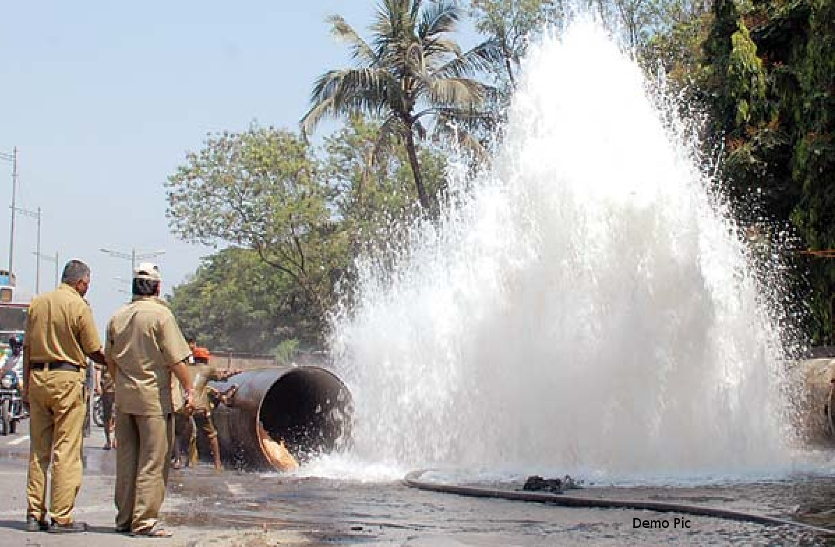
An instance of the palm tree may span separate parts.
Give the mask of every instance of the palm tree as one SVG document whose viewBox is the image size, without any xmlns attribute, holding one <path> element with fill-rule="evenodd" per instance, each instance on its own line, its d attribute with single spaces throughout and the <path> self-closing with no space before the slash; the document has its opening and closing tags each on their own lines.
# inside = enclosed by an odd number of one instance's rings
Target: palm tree
<svg viewBox="0 0 835 547">
<path fill-rule="evenodd" d="M 494 42 L 486 42 L 464 53 L 450 36 L 463 13 L 454 0 L 382 0 L 371 28 L 373 41 L 369 44 L 340 16 L 335 15 L 328 18 L 333 34 L 348 44 L 357 67 L 331 70 L 319 77 L 313 88 L 310 109 L 301 120 L 302 133 L 309 134 L 323 118 L 356 115 L 366 115 L 383 120 L 375 149 L 375 158 L 393 143 L 405 144 L 420 204 L 427 211 L 430 207 L 430 199 L 422 180 L 416 149 L 415 140 L 425 137 L 429 126 L 436 132 L 448 131 L 449 127 L 443 120 L 464 119 L 479 115 L 478 110 L 492 88 L 470 77 L 487 69 L 500 57 Z M 454 130 L 463 145 L 475 146 L 475 140 L 459 127 Z"/>
</svg>

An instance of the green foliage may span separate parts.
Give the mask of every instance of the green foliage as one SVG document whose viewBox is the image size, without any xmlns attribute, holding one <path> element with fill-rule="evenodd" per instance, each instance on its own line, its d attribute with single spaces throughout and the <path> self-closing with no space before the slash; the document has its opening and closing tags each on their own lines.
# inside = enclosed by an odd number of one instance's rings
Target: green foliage
<svg viewBox="0 0 835 547">
<path fill-rule="evenodd" d="M 343 117 L 347 124 L 324 141 L 317 158 L 304 138 L 291 132 L 254 127 L 245 132 L 210 135 L 200 153 L 190 153 L 167 184 L 171 228 L 181 238 L 226 248 L 205 260 L 191 281 L 175 288 L 171 303 L 183 324 L 213 347 L 289 356 L 299 348 L 315 347 L 322 339 L 326 313 L 334 302 L 336 281 L 345 280 L 350 288 L 352 257 L 396 241 L 410 219 L 434 208 L 432 196 L 444 193 L 445 156 L 435 140 L 454 125 L 459 142 L 481 152 L 479 140 L 492 133 L 507 103 L 529 35 L 547 19 L 559 22 L 565 3 L 540 0 L 470 0 L 475 26 L 488 40 L 464 53 L 451 35 L 464 12 L 453 0 L 383 0 L 366 41 L 338 15 L 329 19 L 334 34 L 346 43 L 356 66 L 325 72 L 314 85 L 310 109 L 301 121 L 305 134 L 326 117 Z M 625 30 L 627 43 L 651 72 L 663 66 L 672 89 L 710 112 L 705 130 L 705 157 L 721 152 L 718 180 L 742 224 L 775 233 L 790 225 L 804 249 L 835 249 L 835 0 L 715 0 L 710 10 L 696 0 L 588 0 L 602 17 Z M 810 281 L 812 320 L 808 328 L 815 343 L 833 343 L 832 322 L 835 318 L 835 260 L 804 258 L 796 262 L 798 276 Z M 499 82 L 496 90 L 484 80 Z"/>
<path fill-rule="evenodd" d="M 479 109 L 490 92 L 490 87 L 471 77 L 490 66 L 498 54 L 493 44 L 487 42 L 465 53 L 450 36 L 462 14 L 456 2 L 449 0 L 387 0 L 380 5 L 371 29 L 371 41 L 367 42 L 340 16 L 329 17 L 334 35 L 346 42 L 358 67 L 329 70 L 314 83 L 311 99 L 312 106 L 300 121 L 303 131 L 308 134 L 325 117 L 367 116 L 381 122 L 377 140 L 370 158 L 373 162 L 395 145 L 405 145 L 418 199 L 424 210 L 432 210 L 432 198 L 424 183 L 417 153 L 417 142 L 426 136 L 429 127 L 440 133 L 453 134 L 463 144 L 479 150 L 478 143 L 463 131 L 450 132 L 446 120 L 467 119 L 480 116 Z"/>
<path fill-rule="evenodd" d="M 197 337 L 201 343 L 211 349 L 263 354 L 272 354 L 283 340 L 296 340 L 306 347 L 317 347 L 321 336 L 321 326 L 318 318 L 310 314 L 303 303 L 304 296 L 294 281 L 263 262 L 253 250 L 229 248 L 207 257 L 190 280 L 174 288 L 169 300 L 171 308 L 185 333 Z"/>
<path fill-rule="evenodd" d="M 307 144 L 295 134 L 271 128 L 253 127 L 243 133 L 224 133 L 209 137 L 200 153 L 188 153 L 185 164 L 166 183 L 169 206 L 167 212 L 173 232 L 183 239 L 214 245 L 229 245 L 253 250 L 262 261 L 279 272 L 297 291 L 308 316 L 322 321 L 332 302 L 333 277 L 345 268 L 348 238 L 340 223 L 333 219 L 329 205 L 332 200 L 331 189 L 322 182 L 317 163 L 310 155 Z"/>
<path fill-rule="evenodd" d="M 798 63 L 798 80 L 802 101 L 796 111 L 797 141 L 795 148 L 793 176 L 797 185 L 801 190 L 801 196 L 792 214 L 793 220 L 811 250 L 835 249 L 835 2 L 831 0 L 815 0 L 810 2 L 808 43 Z M 815 259 L 810 264 L 810 279 L 814 291 L 813 310 L 814 314 L 813 335 L 818 342 L 834 344 L 833 325 L 835 318 L 835 261 L 831 259 Z"/>
<path fill-rule="evenodd" d="M 275 350 L 275 359 L 278 364 L 290 364 L 295 356 L 299 347 L 299 341 L 296 339 L 288 339 L 282 341 Z"/>
<path fill-rule="evenodd" d="M 656 68 L 655 64 L 660 64 L 664 68 L 668 78 L 684 84 L 693 85 L 699 78 L 699 74 L 702 69 L 701 60 L 701 48 L 707 37 L 707 33 L 712 23 L 712 14 L 706 13 L 698 16 L 674 23 L 668 31 L 654 34 L 648 44 L 647 58 L 652 62 L 648 64 L 650 69 Z"/>
<path fill-rule="evenodd" d="M 731 48 L 726 76 L 730 98 L 736 105 L 735 122 L 738 125 L 749 123 L 755 114 L 756 109 L 764 107 L 765 91 L 765 76 L 762 69 L 762 62 L 757 56 L 757 50 L 744 23 L 740 23 L 738 29 L 731 37 Z"/>
<path fill-rule="evenodd" d="M 407 153 L 401 148 L 389 150 L 370 162 L 381 130 L 378 124 L 353 116 L 342 129 L 325 139 L 319 159 L 299 137 L 289 132 L 255 127 L 243 134 L 227 133 L 209 138 L 201 152 L 187 155 L 187 162 L 169 180 L 169 217 L 175 233 L 185 239 L 218 245 L 233 245 L 207 258 L 191 280 L 175 288 L 170 303 L 184 327 L 213 347 L 256 353 L 274 353 L 289 340 L 296 340 L 304 349 L 317 348 L 324 335 L 326 315 L 334 303 L 337 280 L 350 281 L 352 257 L 373 247 L 377 241 L 394 241 L 410 217 L 418 215 Z M 443 190 L 445 156 L 435 149 L 417 147 L 427 187 L 434 192 Z"/>
<path fill-rule="evenodd" d="M 714 18 L 708 39 L 703 43 L 705 71 L 705 86 L 709 91 L 712 100 L 713 126 L 717 133 L 721 134 L 729 128 L 734 128 L 737 108 L 732 99 L 735 82 L 730 80 L 725 76 L 729 73 L 730 60 L 733 49 L 732 42 L 732 36 L 738 32 L 741 19 L 734 0 L 717 0 L 714 4 Z"/>
<path fill-rule="evenodd" d="M 556 9 L 551 1 L 545 0 L 471 0 L 471 9 L 477 31 L 488 37 L 497 44 L 501 56 L 491 69 L 500 80 L 506 80 L 508 85 L 502 86 L 509 91 L 516 86 L 516 74 L 520 61 L 527 49 L 529 36 L 545 23 L 547 19 Z"/>
<path fill-rule="evenodd" d="M 394 148 L 377 156 L 376 161 L 371 161 L 380 132 L 379 124 L 360 117 L 350 117 L 342 129 L 324 139 L 323 171 L 336 196 L 335 209 L 339 217 L 344 219 L 346 232 L 350 234 L 354 255 L 368 249 L 377 240 L 389 240 L 399 237 L 398 231 L 421 212 L 415 207 L 416 199 L 415 187 L 412 183 L 408 156 L 404 148 Z M 419 147 L 417 152 L 424 181 L 429 192 L 436 194 L 444 191 L 446 156 L 440 151 L 426 147 Z"/>
<path fill-rule="evenodd" d="M 683 117 L 692 116 L 705 102 L 705 83 L 710 74 L 709 67 L 702 63 L 702 45 L 706 42 L 713 20 L 713 14 L 709 12 L 700 13 L 691 17 L 684 17 L 678 12 L 670 16 L 670 25 L 668 29 L 652 36 L 646 47 L 641 62 L 650 75 L 662 69 L 669 92 L 681 99 L 680 110 Z"/>
<path fill-rule="evenodd" d="M 791 226 L 800 239 L 802 249 L 818 250 L 835 248 L 835 148 L 833 142 L 835 99 L 835 13 L 832 0 L 806 0 L 758 2 L 746 5 L 723 0 L 714 5 L 714 23 L 704 47 L 704 63 L 710 77 L 705 80 L 705 95 L 710 98 L 714 123 L 711 133 L 723 140 L 725 154 L 722 169 L 727 192 L 735 204 L 740 217 L 744 223 L 774 223 L 779 226 Z M 835 264 L 831 259 L 809 258 L 796 261 L 797 275 L 806 278 L 811 286 L 809 333 L 814 343 L 833 343 L 833 324 L 835 305 Z"/>
</svg>

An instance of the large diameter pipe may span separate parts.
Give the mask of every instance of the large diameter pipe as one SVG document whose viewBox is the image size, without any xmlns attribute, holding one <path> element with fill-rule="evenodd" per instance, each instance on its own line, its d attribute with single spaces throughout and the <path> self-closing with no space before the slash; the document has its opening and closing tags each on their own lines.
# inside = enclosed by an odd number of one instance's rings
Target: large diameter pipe
<svg viewBox="0 0 835 547">
<path fill-rule="evenodd" d="M 277 366 L 268 368 L 246 371 L 220 382 L 210 382 L 210 386 L 223 392 L 233 385 L 239 386 L 229 407 L 220 403 L 212 412 L 224 462 L 238 469 L 252 470 L 277 468 L 267 457 L 264 445 L 258 434 L 259 421 L 274 441 L 282 443 L 296 460 L 302 463 L 316 455 L 337 450 L 349 441 L 351 426 L 352 400 L 350 392 L 337 376 L 324 368 L 313 366 Z M 207 450 L 200 450 L 201 454 L 209 455 Z"/>
</svg>

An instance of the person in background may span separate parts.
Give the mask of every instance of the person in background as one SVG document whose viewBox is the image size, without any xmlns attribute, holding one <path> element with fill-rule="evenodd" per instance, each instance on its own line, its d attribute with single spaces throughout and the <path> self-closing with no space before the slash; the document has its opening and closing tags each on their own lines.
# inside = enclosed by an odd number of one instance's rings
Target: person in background
<svg viewBox="0 0 835 547">
<path fill-rule="evenodd" d="M 32 532 L 47 530 L 54 533 L 85 532 L 87 524 L 73 519 L 74 503 L 82 481 L 82 432 L 86 412 L 84 386 L 87 357 L 102 365 L 106 363 L 91 308 L 83 298 L 90 286 L 90 268 L 79 260 L 70 260 L 64 268 L 60 286 L 53 291 L 36 296 L 30 304 L 23 346 L 24 378 L 22 395 L 24 402 L 28 402 L 30 415 L 30 452 L 27 482 L 27 505 L 26 530 Z M 47 523 L 46 495 L 47 491 L 46 472 L 52 462 L 52 475 L 50 509 L 51 524 Z"/>
<path fill-rule="evenodd" d="M 168 305 L 160 299 L 161 279 L 158 267 L 151 263 L 142 263 L 134 272 L 132 284 L 133 300 L 114 314 L 107 327 L 106 353 L 115 383 L 116 401 L 116 435 L 118 439 L 115 501 L 117 509 L 116 532 L 139 536 L 164 538 L 172 535 L 159 521 L 159 512 L 165 497 L 173 435 L 171 374 L 175 375 L 186 393 L 186 408 L 190 407 L 193 395 L 191 381 L 186 365 L 190 350 Z"/>
<path fill-rule="evenodd" d="M 95 383 L 95 368 L 92 363 L 88 361 L 85 371 L 84 394 L 84 398 L 86 409 L 83 430 L 83 437 L 86 438 L 90 436 L 92 431 L 92 399 L 91 395 L 93 391 Z M 86 458 L 82 449 L 83 467 L 86 468 Z"/>
<path fill-rule="evenodd" d="M 115 384 L 106 366 L 96 366 L 95 389 L 96 394 L 100 396 L 104 425 L 105 443 L 102 448 L 105 450 L 110 450 L 117 447 L 115 435 Z"/>
<path fill-rule="evenodd" d="M 220 450 L 217 431 L 212 418 L 213 406 L 209 397 L 209 392 L 214 390 L 206 384 L 211 380 L 223 381 L 241 372 L 235 369 L 222 371 L 209 364 L 210 352 L 206 348 L 197 346 L 195 338 L 189 338 L 188 342 L 191 352 L 191 357 L 188 367 L 194 389 L 194 396 L 192 406 L 192 416 L 194 421 L 195 429 L 200 428 L 207 437 L 212 453 L 215 470 L 220 471 L 222 467 Z M 233 385 L 230 389 L 218 394 L 218 398 L 229 404 L 237 387 Z"/>
<path fill-rule="evenodd" d="M 189 411 L 183 405 L 178 405 L 175 401 L 174 422 L 174 426 L 175 430 L 172 448 L 171 467 L 175 469 L 179 469 L 184 466 L 188 467 L 195 464 L 197 460 L 196 447 L 193 447 L 194 433 L 194 427 L 193 420 Z"/>
<path fill-rule="evenodd" d="M 9 345 L 11 356 L 16 357 L 22 354 L 22 343 L 17 336 L 13 336 L 9 338 L 8 346 Z"/>
<path fill-rule="evenodd" d="M 8 351 L 0 350 L 0 358 L 5 357 L 2 368 L 0 368 L 0 374 L 4 373 L 8 370 L 14 370 L 22 354 L 22 342 L 15 336 L 11 336 L 8 341 Z"/>
</svg>

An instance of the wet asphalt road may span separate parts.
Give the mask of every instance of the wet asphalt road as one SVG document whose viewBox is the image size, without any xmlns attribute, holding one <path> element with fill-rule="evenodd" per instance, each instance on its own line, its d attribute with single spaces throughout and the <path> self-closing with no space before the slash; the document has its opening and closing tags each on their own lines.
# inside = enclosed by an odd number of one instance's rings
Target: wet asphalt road
<svg viewBox="0 0 835 547">
<path fill-rule="evenodd" d="M 163 517 L 176 536 L 170 540 L 132 539 L 112 533 L 112 495 L 115 453 L 101 450 L 103 435 L 97 427 L 85 445 L 87 468 L 78 503 L 77 518 L 90 522 L 94 531 L 84 535 L 62 536 L 23 533 L 25 466 L 28 453 L 28 433 L 25 423 L 17 435 L 0 438 L 0 490 L 7 494 L 0 497 L 0 545 L 59 545 L 93 547 L 151 542 L 155 545 L 308 545 L 505 546 L 588 545 L 835 545 L 825 538 L 794 527 L 774 527 L 710 518 L 627 510 L 577 509 L 522 502 L 461 497 L 411 489 L 398 482 L 368 483 L 229 471 L 217 474 L 207 466 L 172 473 Z M 636 498 L 708 505 L 794 519 L 798 509 L 815 512 L 808 520 L 835 527 L 835 515 L 826 514 L 835 499 L 835 477 L 819 477 L 780 482 L 686 488 L 589 488 L 578 491 L 587 496 Z M 667 528 L 635 528 L 635 519 L 666 523 Z"/>
<path fill-rule="evenodd" d="M 774 545 L 827 545 L 824 539 L 792 527 L 773 527 L 701 517 L 640 511 L 565 508 L 533 503 L 463 497 L 413 490 L 399 483 L 366 484 L 316 479 L 285 479 L 271 475 L 235 475 L 227 478 L 227 492 L 220 492 L 209 473 L 201 472 L 183 479 L 176 488 L 181 495 L 200 500 L 199 506 L 192 505 L 171 515 L 168 521 L 198 526 L 212 523 L 233 526 L 243 523 L 297 530 L 324 544 L 357 545 L 484 545 L 488 546 L 587 545 L 715 545 L 719 544 Z M 605 497 L 639 498 L 718 506 L 792 518 L 792 505 L 809 489 L 796 485 L 794 497 L 785 484 L 760 484 L 730 489 L 726 487 L 676 489 L 649 488 L 620 490 L 586 489 L 582 495 Z M 635 518 L 667 523 L 667 529 L 634 528 Z M 835 492 L 835 484 L 830 484 L 824 499 Z M 758 501 L 741 501 L 737 495 Z"/>
</svg>

